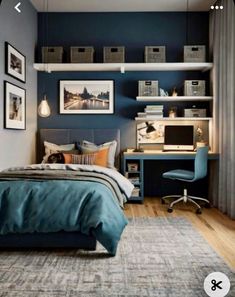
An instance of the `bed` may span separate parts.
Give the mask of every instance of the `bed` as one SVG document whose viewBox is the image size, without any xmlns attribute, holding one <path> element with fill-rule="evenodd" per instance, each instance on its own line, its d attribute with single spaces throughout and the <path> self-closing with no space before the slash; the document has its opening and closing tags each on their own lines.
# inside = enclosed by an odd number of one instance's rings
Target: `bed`
<svg viewBox="0 0 235 297">
<path fill-rule="evenodd" d="M 46 248 L 50 247 L 75 248 L 90 250 L 95 250 L 97 240 L 104 246 L 110 255 L 115 255 L 119 239 L 127 223 L 126 219 L 121 208 L 126 199 L 131 193 L 133 187 L 126 178 L 121 175 L 117 170 L 106 168 L 100 166 L 65 164 L 40 164 L 44 154 L 44 141 L 60 144 L 70 144 L 82 139 L 98 144 L 113 140 L 117 140 L 116 161 L 118 167 L 120 148 L 120 131 L 116 129 L 43 129 L 38 132 L 37 147 L 37 164 L 29 166 L 14 168 L 0 173 L 0 248 Z"/>
</svg>

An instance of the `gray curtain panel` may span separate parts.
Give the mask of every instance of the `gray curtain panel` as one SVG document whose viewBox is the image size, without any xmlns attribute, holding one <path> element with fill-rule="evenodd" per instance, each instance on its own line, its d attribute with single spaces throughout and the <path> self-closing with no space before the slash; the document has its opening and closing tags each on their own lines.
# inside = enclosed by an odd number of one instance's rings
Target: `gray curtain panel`
<svg viewBox="0 0 235 297">
<path fill-rule="evenodd" d="M 214 147 L 220 154 L 220 160 L 218 166 L 213 165 L 214 171 L 214 178 L 211 189 L 214 205 L 220 209 L 223 213 L 228 214 L 231 218 L 235 219 L 235 5 L 233 0 L 221 0 L 216 2 L 216 5 L 223 5 L 224 9 L 211 11 L 210 20 L 210 45 L 211 57 L 214 63 L 214 68 L 212 76 L 214 101 L 214 122 L 215 128 Z M 215 171 L 219 172 L 217 175 Z"/>
</svg>

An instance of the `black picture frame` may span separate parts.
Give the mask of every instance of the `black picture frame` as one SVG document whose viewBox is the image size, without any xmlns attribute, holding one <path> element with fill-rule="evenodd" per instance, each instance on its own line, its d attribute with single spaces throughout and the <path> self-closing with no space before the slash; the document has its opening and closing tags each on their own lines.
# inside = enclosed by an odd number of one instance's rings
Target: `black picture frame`
<svg viewBox="0 0 235 297">
<path fill-rule="evenodd" d="M 7 81 L 4 81 L 4 128 L 6 129 L 17 130 L 26 130 L 26 91 L 25 89 L 18 86 Z"/>
<path fill-rule="evenodd" d="M 26 58 L 22 53 L 9 43 L 5 41 L 5 73 L 10 76 L 24 83 L 26 82 Z"/>
<path fill-rule="evenodd" d="M 59 114 L 76 114 L 83 115 L 81 114 L 90 115 L 107 115 L 114 114 L 115 102 L 115 87 L 114 80 L 96 79 L 86 79 L 82 80 L 59 80 Z M 65 108 L 65 96 L 64 92 L 66 87 L 71 94 L 75 97 L 67 100 L 74 104 L 74 108 Z M 97 94 L 92 98 L 82 98 L 78 95 L 86 87 L 89 95 Z M 81 108 L 81 102 L 83 101 L 85 106 L 86 104 L 88 108 Z M 104 96 L 104 98 L 101 98 L 101 92 Z M 76 102 L 77 100 L 77 108 L 75 108 Z M 92 108 L 92 104 L 94 104 L 94 108 Z"/>
</svg>

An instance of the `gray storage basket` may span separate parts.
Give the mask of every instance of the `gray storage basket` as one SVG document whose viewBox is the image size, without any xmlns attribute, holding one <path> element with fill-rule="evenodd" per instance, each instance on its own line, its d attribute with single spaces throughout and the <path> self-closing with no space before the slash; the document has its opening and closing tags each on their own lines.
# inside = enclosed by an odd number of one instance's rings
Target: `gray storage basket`
<svg viewBox="0 0 235 297">
<path fill-rule="evenodd" d="M 147 80 L 149 81 L 139 81 L 138 88 L 138 95 L 141 96 L 158 96 L 159 92 L 159 90 L 158 81 L 153 81 Z"/>
<path fill-rule="evenodd" d="M 63 61 L 63 47 L 42 47 L 42 62 L 45 63 L 62 63 Z"/>
<path fill-rule="evenodd" d="M 185 80 L 184 85 L 184 95 L 187 96 L 205 96 L 206 91 L 205 86 L 205 80 Z"/>
<path fill-rule="evenodd" d="M 125 63 L 125 47 L 121 46 L 116 46 L 118 47 L 104 47 L 103 50 L 103 59 L 104 63 Z"/>
<path fill-rule="evenodd" d="M 70 50 L 70 59 L 71 63 L 93 63 L 94 61 L 94 48 L 92 47 L 71 47 Z"/>
<path fill-rule="evenodd" d="M 165 63 L 166 61 L 166 47 L 164 46 L 145 46 L 145 62 L 148 63 Z"/>
<path fill-rule="evenodd" d="M 205 62 L 206 60 L 206 46 L 204 45 L 195 45 L 193 46 L 184 46 L 184 62 Z"/>
<path fill-rule="evenodd" d="M 190 118 L 197 117 L 202 117 L 200 118 L 206 117 L 206 109 L 200 109 L 193 108 L 189 109 L 184 109 L 184 117 Z"/>
</svg>

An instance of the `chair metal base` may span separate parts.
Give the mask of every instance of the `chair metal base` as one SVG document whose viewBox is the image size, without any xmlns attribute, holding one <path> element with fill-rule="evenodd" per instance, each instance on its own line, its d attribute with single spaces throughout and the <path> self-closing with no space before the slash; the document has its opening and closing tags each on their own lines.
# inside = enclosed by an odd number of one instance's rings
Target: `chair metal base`
<svg viewBox="0 0 235 297">
<path fill-rule="evenodd" d="M 168 212 L 170 213 L 173 212 L 173 206 L 179 202 L 183 201 L 185 203 L 190 202 L 197 206 L 196 214 L 200 214 L 202 213 L 201 206 L 195 201 L 201 201 L 206 202 L 209 206 L 210 204 L 209 200 L 208 200 L 204 198 L 199 197 L 191 196 L 187 194 L 187 189 L 184 189 L 184 191 L 183 196 L 179 195 L 171 195 L 165 196 L 161 198 L 162 204 L 165 204 L 165 199 L 172 198 L 178 198 L 170 204 L 168 208 Z"/>
</svg>

